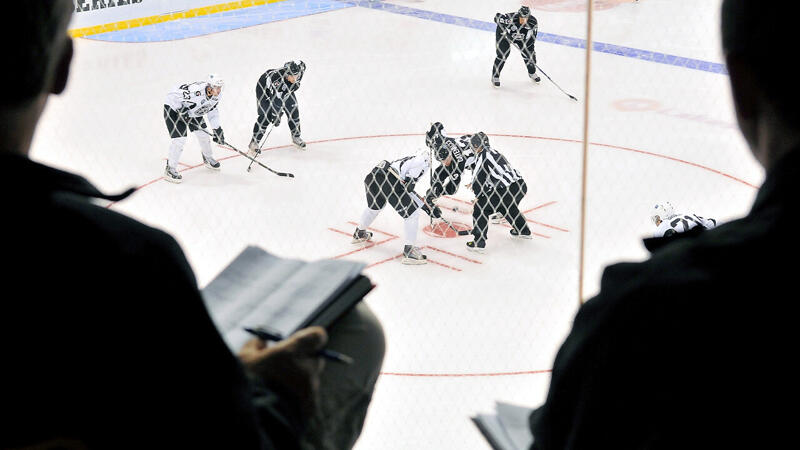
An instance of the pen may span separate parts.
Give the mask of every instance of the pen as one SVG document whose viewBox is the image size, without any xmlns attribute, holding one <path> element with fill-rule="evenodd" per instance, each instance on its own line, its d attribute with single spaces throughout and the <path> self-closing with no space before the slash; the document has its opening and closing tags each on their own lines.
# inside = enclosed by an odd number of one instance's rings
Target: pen
<svg viewBox="0 0 800 450">
<path fill-rule="evenodd" d="M 284 339 L 279 335 L 266 330 L 262 328 L 249 328 L 245 327 L 243 330 L 265 341 L 280 341 Z M 330 360 L 340 362 L 346 364 L 353 364 L 353 358 L 347 355 L 331 350 L 321 349 L 318 354 L 323 357 Z"/>
</svg>

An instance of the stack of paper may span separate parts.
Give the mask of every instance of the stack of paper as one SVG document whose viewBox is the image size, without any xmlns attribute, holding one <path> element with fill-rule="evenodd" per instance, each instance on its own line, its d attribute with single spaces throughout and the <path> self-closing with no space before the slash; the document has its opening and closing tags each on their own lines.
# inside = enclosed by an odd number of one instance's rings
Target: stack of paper
<svg viewBox="0 0 800 450">
<path fill-rule="evenodd" d="M 365 263 L 341 260 L 325 260 L 310 262 L 276 257 L 257 247 L 250 246 L 237 256 L 202 292 L 207 308 L 218 329 L 232 350 L 236 351 L 253 336 L 243 331 L 244 327 L 256 328 L 263 327 L 285 337 L 302 328 L 312 325 L 327 326 L 361 299 L 372 288 L 372 284 L 362 273 Z"/>
<path fill-rule="evenodd" d="M 471 418 L 494 450 L 528 450 L 533 443 L 533 436 L 530 430 L 529 418 L 534 409 L 496 401 L 496 414 L 479 414 Z"/>
</svg>

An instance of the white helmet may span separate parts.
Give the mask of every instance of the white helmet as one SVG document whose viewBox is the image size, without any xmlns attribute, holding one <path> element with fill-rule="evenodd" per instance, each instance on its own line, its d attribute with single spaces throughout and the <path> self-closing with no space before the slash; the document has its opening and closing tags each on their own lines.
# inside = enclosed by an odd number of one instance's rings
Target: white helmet
<svg viewBox="0 0 800 450">
<path fill-rule="evenodd" d="M 213 73 L 208 76 L 207 81 L 208 84 L 213 87 L 219 87 L 221 90 L 224 86 L 224 80 L 218 75 L 214 73 Z"/>
<path fill-rule="evenodd" d="M 674 209 L 670 202 L 664 202 L 655 205 L 652 213 L 651 218 L 654 224 L 658 225 L 661 221 L 665 221 L 675 216 Z"/>
<path fill-rule="evenodd" d="M 423 158 L 424 160 L 427 164 L 429 167 L 431 164 L 431 157 L 430 150 L 428 149 L 418 149 L 417 152 L 417 156 Z"/>
</svg>

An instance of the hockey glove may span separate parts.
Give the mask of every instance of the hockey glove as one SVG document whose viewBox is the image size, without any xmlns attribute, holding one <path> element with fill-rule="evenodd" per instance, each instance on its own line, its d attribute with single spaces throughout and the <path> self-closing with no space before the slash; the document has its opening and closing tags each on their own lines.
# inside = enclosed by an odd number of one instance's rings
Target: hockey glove
<svg viewBox="0 0 800 450">
<path fill-rule="evenodd" d="M 424 204 L 420 207 L 426 214 L 435 219 L 439 219 L 442 218 L 442 213 L 441 209 L 437 206 L 435 206 L 431 209 L 427 203 L 422 203 Z"/>
<path fill-rule="evenodd" d="M 274 119 L 273 122 L 274 127 L 278 127 L 280 125 L 281 121 L 281 113 L 277 113 L 279 114 L 276 114 Z"/>
<path fill-rule="evenodd" d="M 217 128 L 214 131 L 213 141 L 218 144 L 224 144 L 225 142 L 224 133 L 222 128 L 221 126 Z"/>
</svg>

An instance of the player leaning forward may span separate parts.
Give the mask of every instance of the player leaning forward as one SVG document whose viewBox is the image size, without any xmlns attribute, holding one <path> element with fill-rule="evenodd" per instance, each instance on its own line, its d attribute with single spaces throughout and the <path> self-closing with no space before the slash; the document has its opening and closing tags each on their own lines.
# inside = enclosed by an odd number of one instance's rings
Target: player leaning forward
<svg viewBox="0 0 800 450">
<path fill-rule="evenodd" d="M 301 80 L 307 67 L 303 61 L 289 61 L 281 68 L 268 70 L 261 75 L 256 86 L 257 118 L 253 128 L 253 134 L 249 147 L 249 156 L 254 157 L 260 153 L 260 143 L 271 123 L 275 128 L 280 125 L 282 113 L 286 113 L 293 143 L 301 149 L 306 149 L 306 144 L 300 136 L 300 125 L 299 108 L 295 92 L 299 89 Z"/>
<path fill-rule="evenodd" d="M 414 190 L 415 184 L 430 169 L 430 154 L 425 151 L 415 156 L 409 156 L 390 162 L 385 160 L 376 165 L 367 175 L 364 180 L 367 202 L 367 207 L 363 212 L 353 236 L 353 243 L 359 243 L 371 240 L 372 232 L 366 230 L 376 218 L 387 202 L 391 205 L 404 220 L 404 231 L 405 241 L 402 263 L 407 264 L 426 264 L 427 257 L 421 253 L 419 248 L 415 246 L 418 227 L 418 219 L 422 201 L 420 197 Z"/>
<path fill-rule="evenodd" d="M 441 218 L 441 210 L 435 204 L 437 199 L 443 195 L 454 195 L 457 191 L 465 169 L 474 170 L 476 158 L 471 149 L 469 142 L 471 136 L 464 135 L 457 139 L 445 135 L 443 123 L 434 122 L 426 134 L 426 144 L 440 164 L 431 175 L 431 186 L 426 193 L 423 210 L 434 218 Z"/>
<path fill-rule="evenodd" d="M 477 198 L 473 210 L 473 233 L 474 240 L 467 243 L 466 247 L 470 251 L 481 253 L 485 251 L 488 230 L 489 216 L 495 213 L 500 213 L 512 227 L 509 234 L 514 238 L 531 239 L 531 231 L 523 214 L 519 209 L 519 204 L 527 192 L 527 185 L 518 171 L 510 166 L 505 156 L 490 146 L 488 136 L 482 132 L 478 132 L 470 137 L 470 145 L 476 157 L 473 180 L 470 187 Z"/>
<path fill-rule="evenodd" d="M 214 131 L 214 141 L 218 143 L 224 142 L 224 134 L 220 124 L 218 104 L 224 84 L 223 80 L 215 74 L 211 74 L 206 81 L 184 84 L 177 87 L 167 94 L 164 106 L 164 117 L 171 140 L 165 172 L 165 180 L 178 184 L 182 181 L 182 177 L 176 170 L 189 132 L 196 136 L 201 148 L 203 161 L 205 166 L 213 170 L 220 170 L 220 163 L 214 159 L 210 141 L 210 134 L 205 130 L 207 126 L 203 116 L 207 116 L 208 123 Z"/>
<path fill-rule="evenodd" d="M 493 65 L 492 76 L 492 82 L 495 87 L 500 87 L 500 74 L 510 53 L 510 46 L 512 42 L 520 51 L 530 77 L 534 82 L 538 83 L 542 80 L 536 73 L 536 63 L 535 42 L 538 31 L 538 23 L 536 18 L 530 14 L 530 9 L 526 6 L 522 6 L 518 11 L 505 14 L 497 13 L 494 19 L 496 25 L 496 57 Z"/>
</svg>

